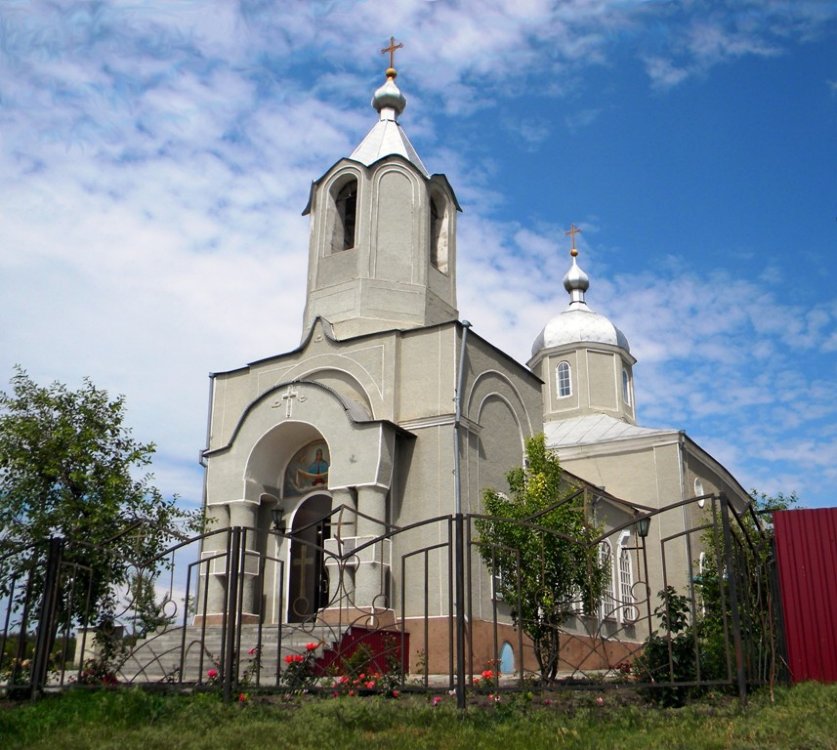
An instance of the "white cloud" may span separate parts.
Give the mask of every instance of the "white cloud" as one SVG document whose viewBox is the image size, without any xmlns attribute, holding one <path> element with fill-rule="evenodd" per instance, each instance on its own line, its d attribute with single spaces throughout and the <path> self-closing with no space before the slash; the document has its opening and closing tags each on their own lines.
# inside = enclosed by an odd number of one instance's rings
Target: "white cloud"
<svg viewBox="0 0 837 750">
<path fill-rule="evenodd" d="M 683 81 L 690 75 L 690 71 L 682 66 L 678 66 L 670 60 L 664 58 L 659 56 L 649 56 L 645 58 L 645 69 L 654 86 L 664 89 L 674 87 Z"/>
</svg>

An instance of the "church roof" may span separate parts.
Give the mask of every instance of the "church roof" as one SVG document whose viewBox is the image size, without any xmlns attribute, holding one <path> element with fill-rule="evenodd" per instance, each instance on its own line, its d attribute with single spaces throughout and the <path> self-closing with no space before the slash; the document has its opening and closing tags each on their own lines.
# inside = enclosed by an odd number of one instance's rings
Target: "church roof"
<svg viewBox="0 0 837 750">
<path fill-rule="evenodd" d="M 379 113 L 379 120 L 367 134 L 351 155 L 350 158 L 368 166 L 387 156 L 400 155 L 412 163 L 425 177 L 429 177 L 429 173 L 397 120 L 397 116 L 402 112 L 406 105 L 406 99 L 395 84 L 396 72 L 393 67 L 386 71 L 387 80 L 375 93 L 372 100 L 372 105 Z"/>
<path fill-rule="evenodd" d="M 642 437 L 670 435 L 673 430 L 639 427 L 605 414 L 594 414 L 561 420 L 554 420 L 544 424 L 544 429 L 547 445 L 551 448 L 558 448 L 566 446 L 581 445 Z"/>
<path fill-rule="evenodd" d="M 589 277 L 578 265 L 576 258 L 577 250 L 573 246 L 571 267 L 563 279 L 563 284 L 570 296 L 569 307 L 551 319 L 537 336 L 532 347 L 532 356 L 537 355 L 540 351 L 569 344 L 584 343 L 596 343 L 612 345 L 623 349 L 629 354 L 630 348 L 626 336 L 606 317 L 592 310 L 585 301 L 585 293 L 589 287 Z"/>
</svg>

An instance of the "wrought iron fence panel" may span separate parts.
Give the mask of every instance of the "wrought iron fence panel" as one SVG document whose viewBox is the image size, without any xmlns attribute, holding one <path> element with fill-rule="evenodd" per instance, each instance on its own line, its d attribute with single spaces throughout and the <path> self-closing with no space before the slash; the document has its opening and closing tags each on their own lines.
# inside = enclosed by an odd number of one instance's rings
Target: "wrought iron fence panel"
<svg viewBox="0 0 837 750">
<path fill-rule="evenodd" d="M 632 686 L 673 702 L 709 686 L 737 687 L 743 698 L 747 686 L 775 678 L 777 668 L 777 620 L 774 573 L 769 537 L 747 509 L 734 509 L 723 496 L 705 496 L 643 513 L 653 532 L 640 535 L 636 516 L 579 539 L 541 525 L 542 517 L 514 521 L 481 515 L 445 515 L 397 527 L 369 518 L 364 526 L 380 528 L 378 535 L 352 536 L 358 512 L 342 506 L 298 529 L 223 528 L 182 540 L 154 559 L 126 561 L 122 584 L 110 590 L 107 611 L 94 611 L 94 576 L 78 546 L 68 551 L 59 540 L 14 552 L 18 566 L 0 594 L 0 691 L 36 693 L 75 685 L 126 684 L 221 690 L 228 701 L 244 690 L 361 692 L 410 689 L 452 691 L 462 706 L 470 695 L 507 690 Z M 552 591 L 570 554 L 609 571 L 591 596 L 583 579 Z M 506 524 L 534 535 L 536 543 L 528 552 L 486 534 L 491 524 Z"/>
</svg>

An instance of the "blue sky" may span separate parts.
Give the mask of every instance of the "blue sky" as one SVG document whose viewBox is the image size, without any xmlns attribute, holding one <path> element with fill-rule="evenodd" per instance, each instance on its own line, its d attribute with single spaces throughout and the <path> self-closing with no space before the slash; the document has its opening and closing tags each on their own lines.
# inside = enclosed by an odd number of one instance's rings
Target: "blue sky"
<svg viewBox="0 0 837 750">
<path fill-rule="evenodd" d="M 76 386 L 85 374 L 100 386 L 125 395 L 136 436 L 159 444 L 155 470 L 160 488 L 199 503 L 208 374 L 291 349 L 300 341 L 309 228 L 302 214 L 310 182 L 353 149 L 376 119 L 368 103 L 387 63 L 379 51 L 392 33 L 405 45 L 395 60 L 408 106 L 400 121 L 431 172 L 446 173 L 463 207 L 458 238 L 459 310 L 479 334 L 525 363 L 538 330 L 568 302 L 560 281 L 568 265 L 566 227 L 582 226 L 580 263 L 592 279 L 587 302 L 626 332 L 634 355 L 640 424 L 684 429 L 749 487 L 771 492 L 797 490 L 807 506 L 837 505 L 837 51 L 837 3 L 826 0 L 645 1 L 617 0 L 392 0 L 388 2 L 227 0 L 93 1 L 2 0 L 0 18 L 0 384 L 6 384 L 16 362 L 42 383 L 57 379 Z"/>
</svg>

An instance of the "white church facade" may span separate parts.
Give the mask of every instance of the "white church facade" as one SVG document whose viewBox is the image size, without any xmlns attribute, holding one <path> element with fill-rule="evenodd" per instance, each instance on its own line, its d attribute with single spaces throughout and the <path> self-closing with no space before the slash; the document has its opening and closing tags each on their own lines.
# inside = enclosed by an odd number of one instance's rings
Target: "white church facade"
<svg viewBox="0 0 837 750">
<path fill-rule="evenodd" d="M 632 355 L 625 335 L 585 303 L 589 281 L 574 257 L 564 283 L 570 297 L 568 308 L 549 321 L 537 338 L 527 367 L 477 335 L 458 315 L 456 296 L 456 218 L 461 206 L 445 176 L 428 172 L 397 120 L 406 105 L 391 67 L 371 102 L 380 117 L 358 147 L 313 183 L 306 212 L 311 222 L 307 291 L 301 343 L 295 350 L 212 375 L 208 444 L 203 454 L 206 471 L 205 514 L 218 527 L 243 526 L 253 562 L 241 594 L 243 620 L 272 624 L 334 619 L 347 611 L 378 624 L 398 623 L 412 633 L 411 651 L 426 650 L 435 634 L 445 633 L 452 605 L 450 568 L 443 551 L 453 513 L 480 513 L 484 488 L 506 488 L 505 472 L 522 463 L 526 438 L 542 432 L 573 480 L 599 504 L 598 522 L 620 531 L 605 541 L 613 564 L 611 599 L 633 639 L 645 637 L 628 610 L 638 546 L 631 520 L 646 511 L 699 495 L 723 492 L 743 505 L 748 497 L 733 476 L 682 432 L 637 426 Z M 497 607 L 490 577 L 476 556 L 469 572 L 471 629 L 481 659 L 498 658 L 488 626 Z M 651 527 L 650 537 L 658 541 L 693 522 L 700 506 L 690 503 Z M 224 572 L 208 566 L 204 610 L 208 621 L 222 609 L 226 586 Z M 677 562 L 681 582 L 687 580 L 694 556 L 687 549 Z M 223 535 L 208 538 L 202 554 L 211 558 L 224 544 Z M 404 573 L 415 564 L 427 571 L 421 586 Z M 508 642 L 514 646 L 509 616 L 499 604 Z M 337 570 L 337 561 L 360 549 L 350 564 Z M 425 549 L 421 561 L 410 557 L 409 548 Z"/>
</svg>

